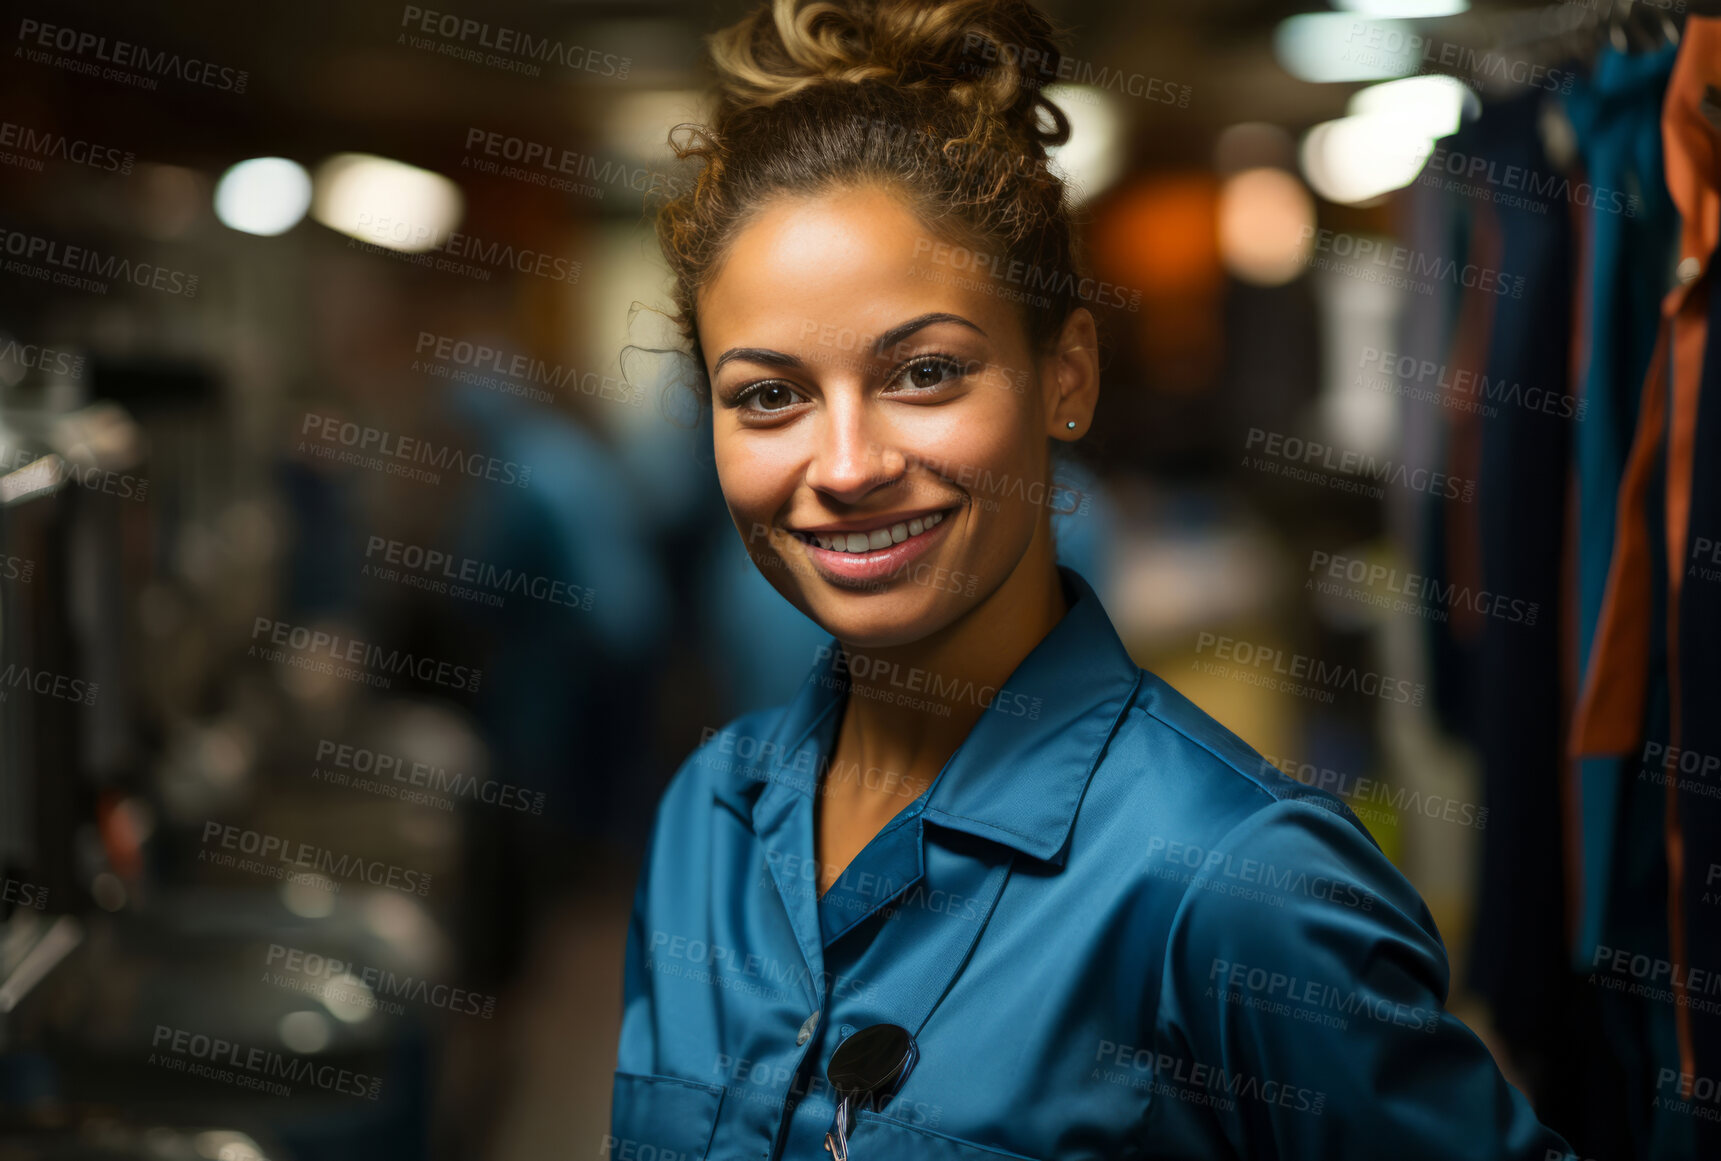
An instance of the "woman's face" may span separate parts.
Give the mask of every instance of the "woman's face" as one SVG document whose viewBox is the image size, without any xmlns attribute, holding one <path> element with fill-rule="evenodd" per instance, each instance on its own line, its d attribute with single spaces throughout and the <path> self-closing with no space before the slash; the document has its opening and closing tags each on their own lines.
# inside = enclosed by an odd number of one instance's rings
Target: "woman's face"
<svg viewBox="0 0 1721 1161">
<path fill-rule="evenodd" d="M 756 566 L 789 601 L 845 644 L 882 647 L 918 640 L 947 626 L 996 591 L 1026 558 L 1050 567 L 1047 435 L 1070 439 L 1087 429 L 1097 388 L 1091 315 L 1077 310 L 1052 355 L 1036 357 L 1006 285 L 985 275 L 986 260 L 934 238 L 898 198 L 874 186 L 814 197 L 774 201 L 737 234 L 716 275 L 698 296 L 699 335 L 712 388 L 716 466 L 726 502 Z"/>
</svg>

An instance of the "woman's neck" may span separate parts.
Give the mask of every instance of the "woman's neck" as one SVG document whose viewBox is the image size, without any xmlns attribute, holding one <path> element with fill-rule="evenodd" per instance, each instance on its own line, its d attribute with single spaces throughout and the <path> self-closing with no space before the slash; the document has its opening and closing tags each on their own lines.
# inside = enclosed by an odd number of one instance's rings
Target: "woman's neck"
<svg viewBox="0 0 1721 1161">
<path fill-rule="evenodd" d="M 844 648 L 849 661 L 849 691 L 836 749 L 839 761 L 909 779 L 908 785 L 924 787 L 966 737 L 1008 677 L 1068 611 L 1053 555 L 1039 539 L 1002 585 L 960 619 L 931 636 L 901 646 L 867 649 Z"/>
</svg>

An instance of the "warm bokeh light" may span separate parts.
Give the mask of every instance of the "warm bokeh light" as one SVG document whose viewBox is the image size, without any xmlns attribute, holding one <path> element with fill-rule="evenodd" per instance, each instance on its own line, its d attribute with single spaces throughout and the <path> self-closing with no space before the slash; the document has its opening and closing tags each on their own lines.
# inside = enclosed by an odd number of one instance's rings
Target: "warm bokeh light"
<svg viewBox="0 0 1721 1161">
<path fill-rule="evenodd" d="M 1413 77 L 1372 86 L 1356 92 L 1347 104 L 1348 116 L 1314 126 L 1305 136 L 1300 151 L 1301 168 L 1313 189 L 1328 200 L 1346 204 L 1364 203 L 1413 182 L 1432 151 L 1434 140 L 1457 132 L 1466 110 L 1476 101 L 1473 93 L 1459 81 L 1445 77 Z"/>
<path fill-rule="evenodd" d="M 1278 286 L 1292 281 L 1303 272 L 1310 250 L 1315 214 L 1314 200 L 1295 175 L 1275 167 L 1258 167 L 1230 175 L 1221 187 L 1218 226 L 1221 257 L 1228 271 L 1241 280 L 1259 286 Z"/>
<path fill-rule="evenodd" d="M 1305 135 L 1300 150 L 1301 171 L 1314 191 L 1327 200 L 1342 204 L 1363 204 L 1410 183 L 1419 173 L 1433 147 L 1430 138 L 1407 134 L 1402 119 L 1389 115 L 1350 116 L 1318 124 Z"/>
<path fill-rule="evenodd" d="M 366 154 L 343 153 L 325 160 L 316 172 L 311 213 L 314 219 L 334 230 L 376 245 L 404 252 L 420 252 L 436 248 L 461 219 L 465 202 L 457 185 L 441 175 L 397 161 Z"/>
<path fill-rule="evenodd" d="M 1406 132 L 1437 139 L 1457 132 L 1464 115 L 1474 115 L 1479 109 L 1479 102 L 1473 90 L 1455 78 L 1442 76 L 1416 76 L 1369 86 L 1354 93 L 1347 104 L 1346 114 L 1388 116 L 1396 118 L 1404 125 Z"/>
</svg>

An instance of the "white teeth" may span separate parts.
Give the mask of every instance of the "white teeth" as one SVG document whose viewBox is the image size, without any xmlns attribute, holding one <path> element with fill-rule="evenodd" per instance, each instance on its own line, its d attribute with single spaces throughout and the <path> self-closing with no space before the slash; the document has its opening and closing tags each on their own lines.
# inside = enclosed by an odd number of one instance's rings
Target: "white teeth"
<svg viewBox="0 0 1721 1161">
<path fill-rule="evenodd" d="M 828 551 L 862 553 L 882 549 L 931 529 L 943 520 L 944 513 L 934 513 L 926 517 L 913 519 L 870 531 L 826 534 L 816 533 L 806 534 L 817 546 Z"/>
</svg>

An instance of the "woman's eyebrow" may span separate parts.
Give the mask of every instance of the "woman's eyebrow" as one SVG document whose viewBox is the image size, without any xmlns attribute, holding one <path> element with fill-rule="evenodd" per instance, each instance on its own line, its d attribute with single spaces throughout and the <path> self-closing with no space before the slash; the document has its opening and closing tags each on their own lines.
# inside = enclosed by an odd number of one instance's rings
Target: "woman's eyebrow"
<svg viewBox="0 0 1721 1161">
<path fill-rule="evenodd" d="M 742 360 L 772 366 L 791 368 L 799 368 L 803 366 L 802 360 L 793 355 L 765 348 L 737 347 L 726 350 L 718 357 L 713 366 L 712 372 L 713 376 L 729 362 L 736 360 Z"/>
<path fill-rule="evenodd" d="M 873 345 L 872 354 L 876 356 L 901 343 L 918 331 L 934 323 L 949 322 L 964 326 L 986 338 L 986 332 L 976 324 L 962 316 L 946 312 L 931 312 L 914 318 L 893 327 L 880 334 Z M 713 376 L 731 361 L 740 360 L 771 366 L 795 369 L 802 368 L 805 364 L 796 356 L 767 348 L 737 347 L 724 351 L 716 360 L 712 369 Z"/>
<path fill-rule="evenodd" d="M 900 343 L 919 330 L 938 322 L 951 322 L 967 327 L 986 338 L 986 332 L 976 324 L 962 316 L 946 312 L 931 312 L 906 321 L 880 334 L 872 350 L 875 356 Z"/>
</svg>

